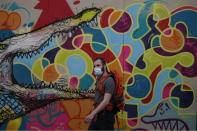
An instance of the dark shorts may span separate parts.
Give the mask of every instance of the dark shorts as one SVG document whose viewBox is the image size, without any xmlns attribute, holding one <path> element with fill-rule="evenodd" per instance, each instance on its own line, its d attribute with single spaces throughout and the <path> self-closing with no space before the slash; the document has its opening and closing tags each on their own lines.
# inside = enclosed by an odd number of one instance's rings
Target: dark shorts
<svg viewBox="0 0 197 131">
<path fill-rule="evenodd" d="M 114 130 L 115 116 L 112 112 L 108 111 L 103 111 L 97 114 L 99 115 L 95 116 L 96 118 L 96 119 L 94 118 L 91 122 L 90 126 L 89 126 L 88 130 Z"/>
</svg>

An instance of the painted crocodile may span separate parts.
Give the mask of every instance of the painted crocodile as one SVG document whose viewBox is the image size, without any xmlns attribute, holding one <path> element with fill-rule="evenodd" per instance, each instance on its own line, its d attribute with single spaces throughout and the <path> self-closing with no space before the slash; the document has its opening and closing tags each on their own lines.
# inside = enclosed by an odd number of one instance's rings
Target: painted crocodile
<svg viewBox="0 0 197 131">
<path fill-rule="evenodd" d="M 16 35 L 5 40 L 0 43 L 0 103 L 0 123 L 3 123 L 7 121 L 24 115 L 30 112 L 35 109 L 46 105 L 52 102 L 62 99 L 72 99 L 83 98 L 79 95 L 80 90 L 72 90 L 68 88 L 68 81 L 64 81 L 64 82 L 61 86 L 56 83 L 45 84 L 43 81 L 38 84 L 31 86 L 25 86 L 20 85 L 14 80 L 13 73 L 13 58 L 16 56 L 25 56 L 30 55 L 34 53 L 38 50 L 43 48 L 48 45 L 51 39 L 58 36 L 58 40 L 65 41 L 66 37 L 64 36 L 70 37 L 72 36 L 72 32 L 78 28 L 84 25 L 92 26 L 97 24 L 97 15 L 102 11 L 97 8 L 90 8 L 85 10 L 84 10 L 73 17 L 67 18 L 48 25 L 39 29 L 34 31 Z M 93 90 L 89 90 L 89 92 L 93 92 Z"/>
</svg>

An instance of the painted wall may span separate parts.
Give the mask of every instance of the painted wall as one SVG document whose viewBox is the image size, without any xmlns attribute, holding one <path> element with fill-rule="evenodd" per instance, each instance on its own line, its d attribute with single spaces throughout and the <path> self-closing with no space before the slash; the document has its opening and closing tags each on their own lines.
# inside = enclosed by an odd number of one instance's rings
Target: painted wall
<svg viewBox="0 0 197 131">
<path fill-rule="evenodd" d="M 197 99 L 196 101 L 197 85 L 197 4 L 196 0 L 114 0 L 4 0 L 0 0 L 0 124 L 0 130 L 66 130 L 87 129 L 89 125 L 83 122 L 85 116 L 91 112 L 93 101 L 90 99 L 83 99 L 79 94 L 80 90 L 86 90 L 91 92 L 94 87 L 95 77 L 92 72 L 93 68 L 92 60 L 96 57 L 105 57 L 109 70 L 117 70 L 123 78 L 122 83 L 125 88 L 125 109 L 118 114 L 121 130 L 192 130 L 196 130 Z M 117 129 L 117 122 L 114 127 Z"/>
</svg>

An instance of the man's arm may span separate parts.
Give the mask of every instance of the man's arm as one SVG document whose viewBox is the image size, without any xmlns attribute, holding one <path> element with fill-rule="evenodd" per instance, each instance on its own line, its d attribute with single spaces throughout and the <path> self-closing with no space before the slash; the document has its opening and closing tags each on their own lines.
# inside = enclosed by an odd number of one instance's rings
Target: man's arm
<svg viewBox="0 0 197 131">
<path fill-rule="evenodd" d="M 85 97 L 94 99 L 95 95 L 96 94 L 91 94 L 85 91 L 81 91 L 80 94 L 81 95 Z"/>
<path fill-rule="evenodd" d="M 84 121 L 86 122 L 90 122 L 94 117 L 94 116 L 105 108 L 109 103 L 112 96 L 113 95 L 109 93 L 105 93 L 104 95 L 104 99 L 103 100 L 96 108 L 91 114 L 86 117 Z"/>
</svg>

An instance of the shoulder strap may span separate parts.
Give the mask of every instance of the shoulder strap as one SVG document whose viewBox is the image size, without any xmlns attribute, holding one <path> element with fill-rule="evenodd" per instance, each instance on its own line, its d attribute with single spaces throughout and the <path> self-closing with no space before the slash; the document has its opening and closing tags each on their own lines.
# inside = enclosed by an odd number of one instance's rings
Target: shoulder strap
<svg viewBox="0 0 197 131">
<path fill-rule="evenodd" d="M 110 73 L 106 75 L 102 77 L 102 78 L 99 84 L 99 92 L 102 94 L 104 94 L 103 86 L 103 82 L 110 76 L 113 74 Z"/>
</svg>

